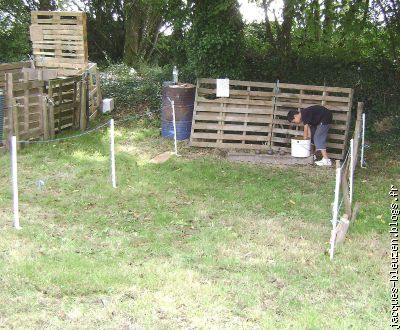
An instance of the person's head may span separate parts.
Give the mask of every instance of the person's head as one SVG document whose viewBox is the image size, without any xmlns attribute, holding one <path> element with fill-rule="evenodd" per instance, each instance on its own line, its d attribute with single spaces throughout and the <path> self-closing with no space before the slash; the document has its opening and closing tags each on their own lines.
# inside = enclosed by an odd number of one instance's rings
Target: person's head
<svg viewBox="0 0 400 330">
<path fill-rule="evenodd" d="M 302 120 L 301 119 L 301 113 L 295 110 L 291 110 L 288 112 L 287 119 L 290 123 L 292 123 L 298 125 L 300 124 Z"/>
</svg>

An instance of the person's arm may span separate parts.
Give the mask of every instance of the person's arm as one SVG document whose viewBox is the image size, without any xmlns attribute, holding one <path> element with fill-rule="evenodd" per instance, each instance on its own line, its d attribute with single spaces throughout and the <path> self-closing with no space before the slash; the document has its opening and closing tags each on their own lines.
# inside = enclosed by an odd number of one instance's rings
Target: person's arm
<svg viewBox="0 0 400 330">
<path fill-rule="evenodd" d="M 311 138 L 311 134 L 310 125 L 306 124 L 304 125 L 304 129 L 303 138 L 306 139 L 307 139 Z"/>
</svg>

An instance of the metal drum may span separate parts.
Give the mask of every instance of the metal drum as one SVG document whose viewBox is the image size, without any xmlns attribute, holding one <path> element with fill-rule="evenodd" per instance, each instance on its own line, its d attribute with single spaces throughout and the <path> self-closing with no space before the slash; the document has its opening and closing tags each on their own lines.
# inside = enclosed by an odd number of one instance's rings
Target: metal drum
<svg viewBox="0 0 400 330">
<path fill-rule="evenodd" d="M 3 139 L 3 133 L 4 115 L 4 95 L 2 90 L 0 88 L 0 144 Z"/>
<path fill-rule="evenodd" d="M 163 87 L 162 96 L 162 136 L 168 138 L 174 138 L 173 116 L 171 103 L 170 100 L 174 102 L 176 125 L 176 131 L 177 139 L 180 140 L 189 139 L 191 130 L 195 95 L 195 86 L 191 84 L 182 84 L 174 85 L 165 83 Z"/>
</svg>

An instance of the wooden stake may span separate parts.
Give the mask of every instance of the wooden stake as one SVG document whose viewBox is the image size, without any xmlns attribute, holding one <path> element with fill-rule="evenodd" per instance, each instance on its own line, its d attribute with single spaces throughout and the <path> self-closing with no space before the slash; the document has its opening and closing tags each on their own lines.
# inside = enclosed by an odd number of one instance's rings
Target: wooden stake
<svg viewBox="0 0 400 330">
<path fill-rule="evenodd" d="M 353 140 L 354 138 L 354 154 L 353 169 L 354 171 L 356 167 L 359 159 L 359 154 L 360 142 L 362 126 L 362 116 L 364 109 L 364 103 L 362 102 L 358 102 L 357 109 L 357 116 L 354 133 Z"/>
<path fill-rule="evenodd" d="M 345 239 L 345 237 L 349 227 L 349 223 L 348 216 L 349 215 L 345 214 L 341 217 L 340 222 L 337 227 L 336 234 L 337 232 L 336 239 L 336 244 L 338 244 L 342 243 Z"/>
<path fill-rule="evenodd" d="M 86 129 L 87 125 L 86 107 L 87 99 L 87 89 L 86 80 L 83 80 L 81 85 L 80 104 L 80 130 L 83 131 Z"/>
<path fill-rule="evenodd" d="M 8 129 L 7 142 L 8 140 L 7 146 L 10 147 L 11 145 L 11 140 L 13 135 L 13 126 L 14 128 L 13 119 L 13 110 L 12 112 L 13 106 L 13 77 L 12 73 L 7 73 L 6 76 L 6 86 L 5 101 L 5 105 L 8 118 Z"/>
<path fill-rule="evenodd" d="M 349 189 L 347 181 L 347 175 L 348 171 L 346 167 L 345 167 L 342 173 L 341 178 L 341 186 L 342 190 L 343 198 L 346 214 L 348 214 L 349 217 L 351 217 L 351 206 L 350 202 Z"/>
<path fill-rule="evenodd" d="M 354 222 L 355 221 L 360 209 L 361 205 L 361 204 L 358 200 L 355 204 L 355 205 L 353 209 L 351 218 L 350 222 Z"/>
<path fill-rule="evenodd" d="M 50 137 L 49 126 L 48 109 L 46 97 L 42 96 L 42 102 L 41 104 L 42 108 L 42 112 L 43 130 L 43 136 L 44 140 L 48 140 Z"/>
<path fill-rule="evenodd" d="M 54 108 L 53 89 L 53 85 L 52 81 L 49 82 L 48 97 L 49 102 L 48 107 L 48 123 L 49 135 L 52 140 L 55 136 L 55 119 Z"/>
</svg>

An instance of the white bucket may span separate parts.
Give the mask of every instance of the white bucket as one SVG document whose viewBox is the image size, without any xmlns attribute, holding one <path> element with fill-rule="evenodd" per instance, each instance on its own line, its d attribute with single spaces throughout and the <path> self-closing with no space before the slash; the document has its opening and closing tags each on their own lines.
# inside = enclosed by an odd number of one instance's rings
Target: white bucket
<svg viewBox="0 0 400 330">
<path fill-rule="evenodd" d="M 310 139 L 306 140 L 301 139 L 293 139 L 295 138 L 291 139 L 291 155 L 294 157 L 300 157 L 298 158 L 305 157 L 309 157 L 310 155 L 311 145 L 311 141 Z"/>
</svg>

